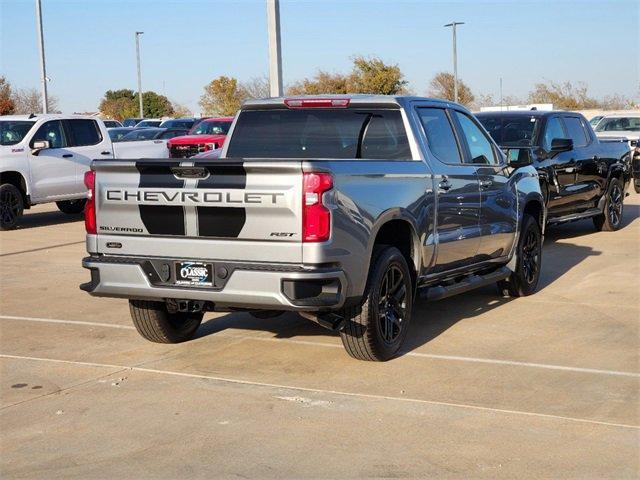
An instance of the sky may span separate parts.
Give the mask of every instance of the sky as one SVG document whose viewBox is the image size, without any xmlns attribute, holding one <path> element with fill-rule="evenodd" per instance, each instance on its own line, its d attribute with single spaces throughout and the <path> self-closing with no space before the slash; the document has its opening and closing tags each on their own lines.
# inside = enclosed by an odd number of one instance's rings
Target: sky
<svg viewBox="0 0 640 480">
<path fill-rule="evenodd" d="M 500 77 L 503 81 L 503 94 L 524 98 L 537 81 L 585 82 L 592 97 L 620 94 L 640 101 L 640 0 L 558 1 L 544 0 L 535 1 L 325 0 L 280 0 L 283 73 L 285 85 L 315 74 L 319 70 L 348 73 L 355 55 L 376 56 L 389 63 L 398 63 L 415 94 L 425 95 L 431 78 L 439 71 L 452 71 L 451 30 L 442 26 L 454 20 L 466 22 L 458 28 L 458 74 L 476 94 L 492 94 L 498 99 Z M 134 31 L 145 31 L 141 39 L 143 91 L 153 90 L 199 113 L 198 101 L 206 84 L 220 75 L 233 76 L 241 81 L 268 75 L 268 43 L 266 27 L 266 0 L 42 0 L 47 73 L 50 93 L 56 96 L 63 113 L 95 111 L 106 89 L 137 88 Z M 39 87 L 39 67 L 34 0 L 0 0 L 0 76 L 4 76 L 17 88 Z"/>
</svg>

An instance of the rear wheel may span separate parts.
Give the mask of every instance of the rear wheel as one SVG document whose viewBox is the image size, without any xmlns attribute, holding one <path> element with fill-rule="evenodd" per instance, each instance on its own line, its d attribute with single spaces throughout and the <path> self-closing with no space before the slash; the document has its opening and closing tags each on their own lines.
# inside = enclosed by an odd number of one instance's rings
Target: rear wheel
<svg viewBox="0 0 640 480">
<path fill-rule="evenodd" d="M 83 212 L 86 203 L 86 199 L 77 199 L 79 200 L 60 201 L 55 203 L 60 211 L 66 214 L 78 214 Z"/>
<path fill-rule="evenodd" d="M 0 230 L 10 230 L 15 228 L 20 217 L 22 216 L 24 207 L 24 202 L 22 194 L 18 188 L 12 184 L 4 184 L 0 186 Z"/>
<path fill-rule="evenodd" d="M 395 356 L 401 347 L 405 338 L 411 317 L 413 298 L 412 280 L 406 260 L 396 247 L 386 247 L 376 252 L 372 260 L 362 304 L 345 310 L 345 325 L 341 332 L 342 341 L 347 353 L 356 359 L 374 361 L 386 361 Z"/>
<path fill-rule="evenodd" d="M 603 213 L 593 218 L 595 228 L 599 231 L 614 231 L 619 229 L 622 223 L 623 207 L 623 201 L 624 197 L 622 185 L 617 178 L 612 178 L 607 193 Z"/>
<path fill-rule="evenodd" d="M 203 316 L 202 312 L 193 313 L 181 312 L 170 313 L 167 309 L 166 303 L 142 300 L 130 300 L 129 303 L 131 316 L 135 327 L 140 335 L 151 342 L 160 343 L 176 343 L 183 342 L 192 338 L 202 321 Z"/>
<path fill-rule="evenodd" d="M 516 264 L 515 271 L 511 273 L 508 279 L 498 282 L 498 286 L 502 293 L 508 296 L 517 297 L 532 295 L 536 291 L 540 274 L 542 254 L 542 237 L 540 228 L 534 217 L 528 214 L 524 214 L 522 225 L 522 230 L 519 239 L 516 254 Z"/>
</svg>

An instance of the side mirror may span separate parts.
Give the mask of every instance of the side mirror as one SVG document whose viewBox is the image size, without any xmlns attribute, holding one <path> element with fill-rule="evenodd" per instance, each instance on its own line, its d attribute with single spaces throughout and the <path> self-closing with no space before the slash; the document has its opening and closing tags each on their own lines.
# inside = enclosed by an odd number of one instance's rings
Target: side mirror
<svg viewBox="0 0 640 480">
<path fill-rule="evenodd" d="M 571 151 L 574 147 L 572 139 L 560 138 L 554 138 L 551 143 L 551 152 L 560 152 Z"/>
<path fill-rule="evenodd" d="M 50 148 L 50 144 L 47 140 L 43 140 L 41 141 L 35 141 L 32 146 L 32 154 L 37 155 L 42 150 Z"/>
<path fill-rule="evenodd" d="M 509 148 L 504 150 L 505 154 L 506 154 L 508 166 L 515 169 L 526 166 L 532 164 L 531 152 L 529 148 Z"/>
</svg>

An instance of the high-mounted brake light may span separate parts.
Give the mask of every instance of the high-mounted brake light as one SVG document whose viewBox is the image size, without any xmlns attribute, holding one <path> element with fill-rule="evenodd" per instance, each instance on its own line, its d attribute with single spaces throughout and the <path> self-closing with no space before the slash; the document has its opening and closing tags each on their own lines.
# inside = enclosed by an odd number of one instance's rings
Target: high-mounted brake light
<svg viewBox="0 0 640 480">
<path fill-rule="evenodd" d="M 348 108 L 351 99 L 341 99 L 319 98 L 309 99 L 311 98 L 297 99 L 294 98 L 290 99 L 285 99 L 284 104 L 289 108 Z"/>
<path fill-rule="evenodd" d="M 333 181 L 331 175 L 327 173 L 303 173 L 303 182 L 303 242 L 322 242 L 328 240 L 330 236 L 331 226 L 331 216 L 330 211 L 323 203 L 323 193 L 329 190 L 333 187 Z"/>
<path fill-rule="evenodd" d="M 84 173 L 84 184 L 88 190 L 87 199 L 85 206 L 85 225 L 86 233 L 91 234 L 96 234 L 97 232 L 96 212 L 95 205 L 95 171 L 90 170 Z"/>
</svg>

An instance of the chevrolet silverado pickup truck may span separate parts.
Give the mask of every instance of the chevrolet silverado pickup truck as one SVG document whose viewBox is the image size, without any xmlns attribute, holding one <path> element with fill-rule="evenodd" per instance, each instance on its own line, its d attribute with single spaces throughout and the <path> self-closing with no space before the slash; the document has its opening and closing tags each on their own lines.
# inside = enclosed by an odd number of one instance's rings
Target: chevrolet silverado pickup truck
<svg viewBox="0 0 640 480">
<path fill-rule="evenodd" d="M 325 327 L 339 331 L 346 351 L 357 359 L 383 361 L 398 355 L 409 329 L 414 299 L 418 294 L 431 301 L 498 282 L 501 293 L 514 296 L 530 295 L 536 290 L 541 266 L 545 212 L 537 171 L 530 166 L 513 167 L 475 118 L 460 105 L 426 98 L 356 95 L 315 98 L 279 98 L 246 101 L 232 126 L 219 158 L 122 161 L 97 159 L 84 179 L 90 194 L 85 213 L 87 257 L 82 260 L 92 279 L 80 287 L 94 296 L 128 298 L 133 322 L 140 334 L 150 341 L 170 343 L 191 339 L 207 311 L 247 311 L 262 319 L 293 310 Z"/>
<path fill-rule="evenodd" d="M 597 138 L 590 124 L 581 114 L 564 111 L 507 111 L 479 113 L 477 117 L 499 145 L 504 148 L 513 159 L 532 164 L 538 171 L 548 213 L 547 218 L 550 225 L 591 218 L 597 230 L 611 231 L 619 229 L 622 224 L 624 201 L 630 183 L 631 173 L 631 152 L 627 142 L 618 138 L 606 140 Z"/>
<path fill-rule="evenodd" d="M 36 204 L 55 202 L 61 211 L 68 214 L 77 214 L 83 211 L 87 191 L 83 182 L 84 173 L 89 170 L 92 160 L 98 158 L 111 158 L 168 157 L 165 140 L 129 143 L 113 143 L 102 120 L 92 117 L 57 115 L 16 115 L 0 117 L 0 230 L 7 230 L 15 228 L 24 210 Z"/>
</svg>

